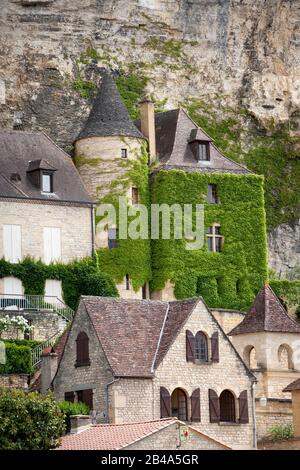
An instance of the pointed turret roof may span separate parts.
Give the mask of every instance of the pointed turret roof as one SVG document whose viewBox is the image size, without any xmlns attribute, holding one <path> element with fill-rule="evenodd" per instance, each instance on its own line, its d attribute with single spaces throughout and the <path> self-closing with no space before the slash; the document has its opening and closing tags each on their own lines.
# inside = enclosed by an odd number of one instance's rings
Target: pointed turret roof
<svg viewBox="0 0 300 470">
<path fill-rule="evenodd" d="M 236 335 L 250 333 L 260 332 L 264 331 L 269 332 L 277 332 L 300 333 L 300 325 L 290 317 L 269 285 L 265 284 L 259 292 L 252 306 L 242 322 L 229 333 L 229 335 Z"/>
<path fill-rule="evenodd" d="M 101 85 L 86 123 L 76 140 L 91 137 L 95 137 L 112 136 L 116 135 L 133 137 L 141 139 L 145 139 L 145 138 L 133 123 L 118 91 L 113 78 L 107 71 L 101 71 Z"/>
</svg>

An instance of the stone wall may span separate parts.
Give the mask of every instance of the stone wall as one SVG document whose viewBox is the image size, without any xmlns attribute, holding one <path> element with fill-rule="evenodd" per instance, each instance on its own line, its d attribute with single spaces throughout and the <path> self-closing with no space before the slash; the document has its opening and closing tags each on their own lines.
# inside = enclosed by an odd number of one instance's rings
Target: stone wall
<svg viewBox="0 0 300 470">
<path fill-rule="evenodd" d="M 269 258 L 269 266 L 273 269 L 284 278 L 286 273 L 293 270 L 295 267 L 300 266 L 300 220 L 290 224 L 282 224 L 268 234 Z"/>
<path fill-rule="evenodd" d="M 90 207 L 69 206 L 60 204 L 51 204 L 27 202 L 22 202 L 14 200 L 0 200 L 0 258 L 4 257 L 3 248 L 3 234 L 2 225 L 7 224 L 12 224 L 21 225 L 22 248 L 21 249 L 22 257 L 30 256 L 38 260 L 44 260 L 44 248 L 43 231 L 44 227 L 56 227 L 61 229 L 61 262 L 66 263 L 77 258 L 83 258 L 92 255 L 92 242 L 91 211 Z"/>
<path fill-rule="evenodd" d="M 126 447 L 126 450 L 203 450 L 226 450 L 226 448 L 215 440 L 207 438 L 207 437 L 193 430 L 189 426 L 188 429 L 189 435 L 187 440 L 180 439 L 180 430 L 181 424 L 175 423 L 145 438 Z"/>
<path fill-rule="evenodd" d="M 66 321 L 60 316 L 55 313 L 47 311 L 32 312 L 16 311 L 9 311 L 0 311 L 0 318 L 4 318 L 7 314 L 9 317 L 18 316 L 22 316 L 30 322 L 33 328 L 30 334 L 30 339 L 37 341 L 45 341 L 60 331 L 61 332 L 65 329 L 66 325 Z M 3 332 L 1 336 L 2 339 L 24 339 L 24 335 L 21 331 L 13 330 L 8 330 L 7 332 Z"/>
<path fill-rule="evenodd" d="M 212 309 L 211 312 L 222 328 L 225 332 L 227 334 L 243 320 L 245 316 L 245 313 L 235 310 L 216 309 Z"/>
<path fill-rule="evenodd" d="M 259 400 L 256 400 L 256 414 L 257 436 L 258 440 L 264 439 L 270 437 L 270 430 L 273 426 L 282 425 L 292 424 L 293 420 L 292 411 L 292 404 L 290 399 L 285 400 L 268 400 L 265 405 L 266 406 L 261 405 Z"/>
<path fill-rule="evenodd" d="M 92 389 L 94 393 L 93 396 L 93 408 L 98 414 L 97 418 L 99 422 L 106 422 L 106 384 L 111 381 L 113 377 L 108 362 L 96 336 L 95 331 L 86 313 L 82 301 L 77 311 L 69 333 L 69 335 L 59 367 L 53 383 L 55 396 L 57 400 L 64 400 L 66 392 L 88 389 Z M 82 330 L 89 336 L 89 353 L 91 365 L 87 366 L 76 367 L 76 338 Z"/>
<path fill-rule="evenodd" d="M 1 387 L 8 388 L 17 388 L 25 390 L 25 391 L 28 390 L 28 382 L 29 376 L 25 374 L 0 374 L 0 389 Z"/>
</svg>

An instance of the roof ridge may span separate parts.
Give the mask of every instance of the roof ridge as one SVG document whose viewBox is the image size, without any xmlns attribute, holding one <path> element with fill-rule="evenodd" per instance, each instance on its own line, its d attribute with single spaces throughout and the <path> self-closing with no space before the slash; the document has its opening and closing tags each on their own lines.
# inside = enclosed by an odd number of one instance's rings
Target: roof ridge
<svg viewBox="0 0 300 470">
<path fill-rule="evenodd" d="M 117 427 L 130 426 L 134 426 L 140 424 L 148 424 L 166 422 L 178 421 L 178 417 L 168 417 L 170 418 L 165 418 L 150 420 L 133 422 L 125 423 L 104 423 L 94 424 L 90 427 Z"/>
<path fill-rule="evenodd" d="M 289 315 L 285 309 L 277 296 L 271 287 L 268 283 L 265 283 L 265 285 L 270 291 L 274 297 L 281 310 L 282 314 L 292 323 L 296 325 L 296 326 L 300 328 L 300 324 L 296 321 Z"/>
</svg>

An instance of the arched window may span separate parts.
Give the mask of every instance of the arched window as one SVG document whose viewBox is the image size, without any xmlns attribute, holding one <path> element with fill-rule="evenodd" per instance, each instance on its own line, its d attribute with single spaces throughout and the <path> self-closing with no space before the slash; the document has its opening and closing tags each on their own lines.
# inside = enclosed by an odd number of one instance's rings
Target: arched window
<svg viewBox="0 0 300 470">
<path fill-rule="evenodd" d="M 178 419 L 183 421 L 187 421 L 187 398 L 186 394 L 182 389 L 178 388 L 176 388 L 173 392 L 171 396 L 171 412 L 173 417 L 177 417 Z"/>
<path fill-rule="evenodd" d="M 235 398 L 233 394 L 233 393 L 228 390 L 224 390 L 221 394 L 219 398 L 220 410 L 220 421 L 223 422 L 236 422 L 235 402 Z"/>
<path fill-rule="evenodd" d="M 84 332 L 80 332 L 77 337 L 76 342 L 76 366 L 83 366 L 90 365 L 89 352 L 89 339 L 86 333 Z"/>
<path fill-rule="evenodd" d="M 287 345 L 284 344 L 279 347 L 278 352 L 278 359 L 279 365 L 281 369 L 288 370 L 293 369 L 292 356 L 292 352 L 291 348 Z"/>
<path fill-rule="evenodd" d="M 202 332 L 198 332 L 195 337 L 195 359 L 197 359 L 203 361 L 208 361 L 208 346 L 207 339 L 206 335 Z"/>
<path fill-rule="evenodd" d="M 250 369 L 256 369 L 257 367 L 257 363 L 256 352 L 255 348 L 251 345 L 250 345 L 246 347 L 244 351 L 244 360 L 247 365 Z"/>
</svg>

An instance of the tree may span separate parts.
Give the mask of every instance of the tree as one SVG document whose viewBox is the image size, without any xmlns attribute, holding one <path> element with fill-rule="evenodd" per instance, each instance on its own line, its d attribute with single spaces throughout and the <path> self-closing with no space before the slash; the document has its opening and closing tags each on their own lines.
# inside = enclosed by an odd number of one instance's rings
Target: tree
<svg viewBox="0 0 300 470">
<path fill-rule="evenodd" d="M 20 390 L 0 388 L 0 450 L 47 450 L 59 446 L 59 439 L 65 431 L 64 414 L 59 408 L 51 393 L 46 396 L 39 395 L 37 392 L 30 393 L 26 393 Z"/>
</svg>

